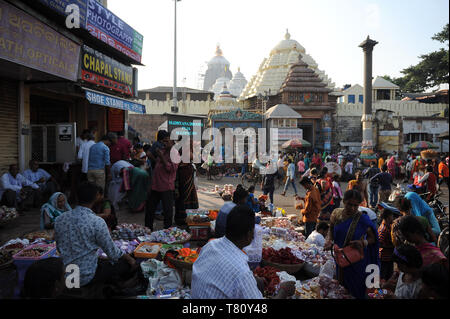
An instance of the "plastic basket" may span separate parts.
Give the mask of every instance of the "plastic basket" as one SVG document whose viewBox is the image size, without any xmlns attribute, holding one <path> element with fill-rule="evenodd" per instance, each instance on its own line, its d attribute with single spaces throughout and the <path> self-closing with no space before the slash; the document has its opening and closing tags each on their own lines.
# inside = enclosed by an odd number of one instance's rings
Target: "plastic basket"
<svg viewBox="0 0 450 319">
<path fill-rule="evenodd" d="M 150 258 L 148 259 L 156 258 L 161 248 L 162 244 L 160 243 L 150 243 L 144 242 L 140 244 L 139 244 L 134 251 L 134 256 L 137 258 Z M 158 248 L 157 252 L 153 254 L 151 253 L 138 252 L 139 249 L 144 246 L 158 246 Z"/>
<path fill-rule="evenodd" d="M 275 268 L 281 271 L 285 271 L 289 274 L 294 274 L 301 270 L 304 267 L 305 263 L 295 264 L 283 264 L 273 263 L 263 259 L 261 263 L 263 267 L 264 266 L 270 266 Z"/>
</svg>

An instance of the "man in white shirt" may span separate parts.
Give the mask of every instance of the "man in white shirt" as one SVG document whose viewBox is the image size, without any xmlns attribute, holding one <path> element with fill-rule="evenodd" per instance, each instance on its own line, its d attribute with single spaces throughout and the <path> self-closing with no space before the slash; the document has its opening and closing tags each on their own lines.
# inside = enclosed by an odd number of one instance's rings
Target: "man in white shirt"
<svg viewBox="0 0 450 319">
<path fill-rule="evenodd" d="M 2 176 L 0 180 L 0 204 L 9 207 L 14 207 L 20 212 L 28 208 L 29 205 L 34 204 L 37 206 L 34 200 L 36 196 L 35 197 L 36 190 L 39 190 L 39 186 L 26 179 L 23 175 L 19 174 L 18 168 L 16 164 L 13 164 L 9 166 L 9 171 Z"/>
<path fill-rule="evenodd" d="M 329 226 L 327 223 L 322 221 L 317 224 L 316 228 L 308 237 L 306 241 L 306 243 L 313 244 L 319 247 L 324 247 L 325 243 L 325 236 L 326 238 L 328 232 Z"/>
<path fill-rule="evenodd" d="M 29 164 L 29 168 L 23 172 L 23 176 L 29 181 L 38 185 L 40 190 L 35 194 L 38 196 L 37 201 L 41 201 L 43 198 L 46 202 L 49 197 L 59 190 L 58 184 L 55 178 L 52 177 L 48 172 L 43 169 L 39 168 L 39 163 L 35 160 L 30 160 Z M 42 202 L 39 204 L 43 204 Z"/>
<path fill-rule="evenodd" d="M 211 241 L 203 247 L 198 258 L 194 264 L 192 274 L 191 295 L 193 299 L 262 299 L 263 295 L 258 288 L 257 280 L 250 269 L 248 263 L 248 256 L 241 250 L 251 244 L 254 236 L 255 220 L 255 215 L 252 209 L 246 205 L 239 205 L 231 210 L 227 217 L 226 234 L 224 237 Z M 285 282 L 281 284 L 279 292 L 275 299 L 283 299 L 294 294 L 295 290 L 295 282 Z"/>
<path fill-rule="evenodd" d="M 89 156 L 89 151 L 91 147 L 95 144 L 94 135 L 90 133 L 85 136 L 87 136 L 86 140 L 82 145 L 78 153 L 78 159 L 82 161 L 82 173 L 87 174 L 88 170 Z"/>
</svg>

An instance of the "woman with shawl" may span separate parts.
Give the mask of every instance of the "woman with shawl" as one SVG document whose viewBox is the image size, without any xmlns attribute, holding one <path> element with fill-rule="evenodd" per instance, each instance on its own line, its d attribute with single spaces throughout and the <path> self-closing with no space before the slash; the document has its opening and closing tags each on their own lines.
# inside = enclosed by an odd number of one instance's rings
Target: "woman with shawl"
<svg viewBox="0 0 450 319">
<path fill-rule="evenodd" d="M 60 192 L 55 192 L 50 198 L 48 202 L 44 204 L 41 208 L 40 228 L 41 230 L 48 229 L 53 229 L 55 220 L 57 217 L 64 213 L 73 210 L 68 203 L 66 196 Z"/>
<path fill-rule="evenodd" d="M 361 193 L 355 190 L 349 190 L 345 192 L 343 201 L 344 208 L 335 209 L 332 214 L 330 221 L 330 227 L 326 243 L 324 247 L 325 250 L 332 249 L 333 243 L 342 248 L 349 246 L 356 248 L 363 248 L 364 258 L 360 261 L 352 264 L 344 268 L 337 266 L 337 276 L 339 281 L 355 298 L 362 299 L 366 299 L 366 277 L 370 274 L 366 272 L 367 265 L 376 265 L 380 266 L 379 255 L 379 244 L 376 227 L 366 214 L 362 214 L 358 209 L 362 201 Z"/>
<path fill-rule="evenodd" d="M 436 218 L 433 210 L 417 193 L 413 192 L 408 192 L 405 196 L 411 203 L 411 214 L 415 216 L 421 216 L 426 217 L 431 226 L 433 233 L 438 237 L 441 231 L 438 220 Z"/>
</svg>

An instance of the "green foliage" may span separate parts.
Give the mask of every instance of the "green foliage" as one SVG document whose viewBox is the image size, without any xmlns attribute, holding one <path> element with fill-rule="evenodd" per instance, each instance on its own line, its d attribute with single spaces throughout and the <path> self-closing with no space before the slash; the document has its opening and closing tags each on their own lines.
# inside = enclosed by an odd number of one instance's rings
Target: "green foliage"
<svg viewBox="0 0 450 319">
<path fill-rule="evenodd" d="M 398 78 L 391 78 L 388 76 L 384 76 L 385 79 L 399 86 L 401 92 L 422 92 L 429 88 L 431 88 L 445 83 L 449 83 L 449 53 L 448 49 L 449 43 L 449 23 L 442 30 L 431 38 L 442 43 L 447 43 L 447 49 L 442 48 L 439 50 L 420 56 L 421 61 L 417 65 L 408 67 L 400 72 L 405 76 Z"/>
</svg>

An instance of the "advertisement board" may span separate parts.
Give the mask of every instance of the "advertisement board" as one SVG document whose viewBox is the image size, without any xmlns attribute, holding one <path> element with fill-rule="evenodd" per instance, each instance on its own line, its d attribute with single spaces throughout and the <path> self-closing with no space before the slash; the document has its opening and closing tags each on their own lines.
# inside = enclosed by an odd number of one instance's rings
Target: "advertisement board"
<svg viewBox="0 0 450 319">
<path fill-rule="evenodd" d="M 72 81 L 77 81 L 80 56 L 80 46 L 48 26 L 44 24 L 25 12 L 20 10 L 4 1 L 0 0 L 0 58 L 34 69 L 60 77 Z"/>
<path fill-rule="evenodd" d="M 139 104 L 134 102 L 119 98 L 99 92 L 83 88 L 85 92 L 85 96 L 88 101 L 92 104 L 102 105 L 103 106 L 115 108 L 123 110 L 130 111 L 142 114 L 146 114 L 145 105 Z"/>
<path fill-rule="evenodd" d="M 133 96 L 133 78 L 134 80 L 132 67 L 127 66 L 83 44 L 82 50 L 81 65 L 81 80 L 87 82 L 111 89 L 115 91 L 126 95 Z"/>
</svg>

